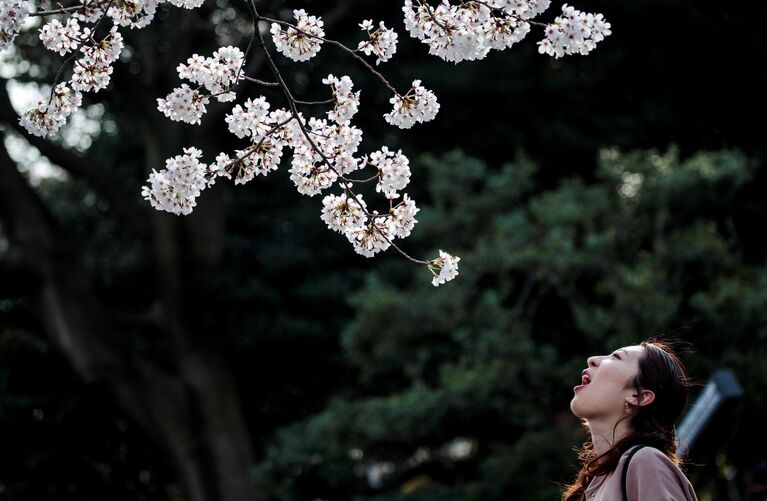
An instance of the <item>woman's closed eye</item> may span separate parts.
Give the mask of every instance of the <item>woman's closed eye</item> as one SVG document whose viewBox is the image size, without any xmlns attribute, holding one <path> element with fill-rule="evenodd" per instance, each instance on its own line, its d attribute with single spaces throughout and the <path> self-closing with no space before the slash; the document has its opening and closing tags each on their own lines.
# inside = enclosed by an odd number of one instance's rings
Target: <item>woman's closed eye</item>
<svg viewBox="0 0 767 501">
<path fill-rule="evenodd" d="M 620 360 L 621 360 L 621 358 L 617 353 L 613 353 L 611 356 L 616 358 Z"/>
</svg>

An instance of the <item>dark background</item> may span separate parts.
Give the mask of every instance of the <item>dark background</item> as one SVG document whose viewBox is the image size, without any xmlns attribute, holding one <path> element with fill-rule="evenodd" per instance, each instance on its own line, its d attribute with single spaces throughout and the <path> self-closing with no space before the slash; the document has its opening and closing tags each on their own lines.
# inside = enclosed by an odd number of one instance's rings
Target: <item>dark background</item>
<svg viewBox="0 0 767 501">
<path fill-rule="evenodd" d="M 222 122 L 229 105 L 211 105 L 201 127 L 169 122 L 156 109 L 156 101 L 179 83 L 174 67 L 195 52 L 207 56 L 220 45 L 246 46 L 251 22 L 242 4 L 218 0 L 190 13 L 164 4 L 151 28 L 124 33 L 132 55 L 117 64 L 110 89 L 85 99 L 104 106 L 103 126 L 87 149 L 25 136 L 5 92 L 0 94 L 1 133 L 11 140 L 22 136 L 68 175 L 31 183 L 27 165 L 0 151 L 0 500 L 58 500 L 441 499 L 554 499 L 576 471 L 576 448 L 586 437 L 567 407 L 586 357 L 662 334 L 686 342 L 683 359 L 701 386 L 718 367 L 731 367 L 746 391 L 742 401 L 692 449 L 688 471 L 701 499 L 744 500 L 759 482 L 758 463 L 765 460 L 767 273 L 765 265 L 765 26 L 767 7 L 758 2 L 580 1 L 575 8 L 605 14 L 614 31 L 592 54 L 555 60 L 537 53 L 537 28 L 517 47 L 457 66 L 434 58 L 404 31 L 400 1 L 259 2 L 262 11 L 287 18 L 294 7 L 325 18 L 327 36 L 356 45 L 358 21 L 384 19 L 401 37 L 396 58 L 379 67 L 399 89 L 419 77 L 442 103 L 437 119 L 404 132 L 383 122 L 390 95 L 363 67 L 330 46 L 304 65 L 277 57 L 288 83 L 303 100 L 326 99 L 323 76 L 349 74 L 363 94 L 355 124 L 366 132 L 362 151 L 400 147 L 413 161 L 410 193 L 421 209 L 414 234 L 402 244 L 410 254 L 430 258 L 440 249 L 462 256 L 459 278 L 435 290 L 428 272 L 388 252 L 371 260 L 359 256 L 319 219 L 321 200 L 297 195 L 283 165 L 278 172 L 237 187 L 223 182 L 204 192 L 193 215 L 182 218 L 154 211 L 138 195 L 149 172 L 189 145 L 202 148 L 209 162 L 219 152 L 241 147 Z M 15 58 L 35 63 L 15 69 L 16 81 L 50 83 L 62 60 L 41 49 L 34 29 L 17 38 Z M 237 99 L 265 94 L 275 107 L 285 106 L 277 91 L 245 86 Z M 248 73 L 269 80 L 266 64 L 254 53 Z M 554 4 L 541 18 L 552 21 L 560 5 Z"/>
</svg>

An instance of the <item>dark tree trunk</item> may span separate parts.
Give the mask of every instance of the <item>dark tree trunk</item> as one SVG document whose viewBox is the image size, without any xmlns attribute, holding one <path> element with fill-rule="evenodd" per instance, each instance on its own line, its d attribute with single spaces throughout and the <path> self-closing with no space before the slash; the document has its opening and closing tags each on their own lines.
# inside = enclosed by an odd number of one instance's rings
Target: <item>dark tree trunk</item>
<svg viewBox="0 0 767 501">
<path fill-rule="evenodd" d="M 172 460 L 192 501 L 245 501 L 261 499 L 248 478 L 253 462 L 250 437 L 242 415 L 237 389 L 229 369 L 217 354 L 192 342 L 178 313 L 172 324 L 175 349 L 171 352 L 174 367 L 167 369 L 128 351 L 89 282 L 68 240 L 34 192 L 27 184 L 4 149 L 0 149 L 0 211 L 7 236 L 22 258 L 16 264 L 33 271 L 39 276 L 46 331 L 85 381 L 103 383 L 111 387 L 119 403 L 156 441 Z M 172 249 L 163 261 L 172 268 L 177 266 Z M 182 274 L 177 270 L 173 273 L 178 279 Z M 166 242 L 170 250 L 175 245 Z"/>
</svg>

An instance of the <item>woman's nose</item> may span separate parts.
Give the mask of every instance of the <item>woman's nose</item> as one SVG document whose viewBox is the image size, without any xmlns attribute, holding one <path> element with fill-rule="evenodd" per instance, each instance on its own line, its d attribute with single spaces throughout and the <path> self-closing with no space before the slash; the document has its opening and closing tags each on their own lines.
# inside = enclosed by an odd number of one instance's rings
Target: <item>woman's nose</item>
<svg viewBox="0 0 767 501">
<path fill-rule="evenodd" d="M 587 359 L 587 363 L 588 367 L 597 367 L 598 365 L 599 357 L 597 356 L 592 356 Z"/>
</svg>

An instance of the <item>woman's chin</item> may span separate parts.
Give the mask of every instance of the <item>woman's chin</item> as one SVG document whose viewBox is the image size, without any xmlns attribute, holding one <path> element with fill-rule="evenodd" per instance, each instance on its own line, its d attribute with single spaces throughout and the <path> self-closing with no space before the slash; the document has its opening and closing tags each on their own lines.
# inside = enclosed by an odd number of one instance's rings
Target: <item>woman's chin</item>
<svg viewBox="0 0 767 501">
<path fill-rule="evenodd" d="M 579 412 L 578 406 L 576 401 L 577 397 L 573 397 L 573 398 L 570 403 L 570 408 L 572 413 L 577 417 L 582 418 L 582 417 Z"/>
</svg>

